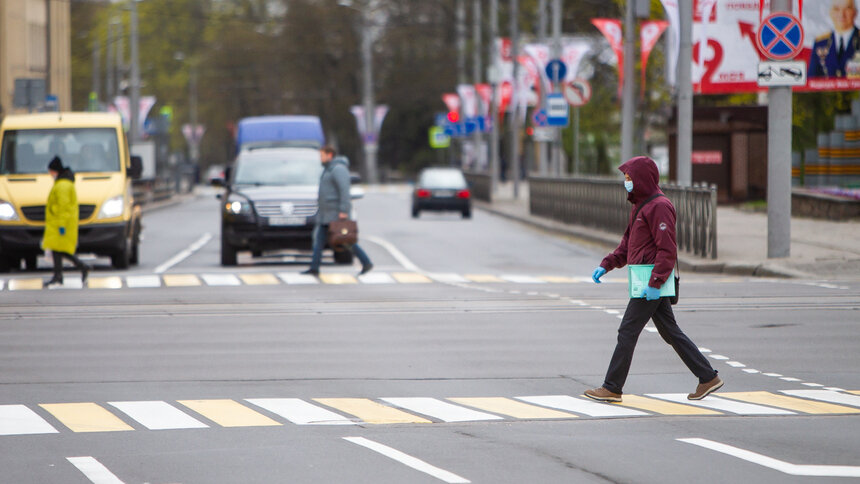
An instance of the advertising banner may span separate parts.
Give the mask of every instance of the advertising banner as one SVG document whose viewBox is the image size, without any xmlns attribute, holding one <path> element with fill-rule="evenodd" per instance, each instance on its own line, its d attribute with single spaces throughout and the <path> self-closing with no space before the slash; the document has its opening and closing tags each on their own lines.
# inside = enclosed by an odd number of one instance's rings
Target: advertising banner
<svg viewBox="0 0 860 484">
<path fill-rule="evenodd" d="M 770 2 L 765 0 L 695 0 L 693 31 L 693 74 L 694 90 L 698 93 L 711 94 L 763 91 L 757 84 L 759 63 L 767 59 L 758 47 L 757 36 L 761 23 L 770 15 Z M 794 87 L 794 91 L 860 90 L 860 33 L 857 26 L 857 0 L 819 0 L 812 2 L 794 0 L 792 14 L 800 20 L 804 33 L 803 48 L 795 59 L 806 64 L 808 78 L 805 85 Z M 671 21 L 671 29 L 677 29 L 676 25 Z M 664 5 L 674 2 L 663 0 Z"/>
</svg>

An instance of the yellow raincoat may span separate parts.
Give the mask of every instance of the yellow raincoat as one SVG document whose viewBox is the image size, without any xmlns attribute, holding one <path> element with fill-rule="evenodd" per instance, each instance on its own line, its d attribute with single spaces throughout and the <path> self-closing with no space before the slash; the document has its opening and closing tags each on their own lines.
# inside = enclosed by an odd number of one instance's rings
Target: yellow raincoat
<svg viewBox="0 0 860 484">
<path fill-rule="evenodd" d="M 42 244 L 42 249 L 73 254 L 77 249 L 78 237 L 79 210 L 74 183 L 74 174 L 67 169 L 59 174 L 52 188 L 47 201 L 45 217 L 46 224 Z M 64 228 L 64 235 L 60 234 L 60 227 Z"/>
</svg>

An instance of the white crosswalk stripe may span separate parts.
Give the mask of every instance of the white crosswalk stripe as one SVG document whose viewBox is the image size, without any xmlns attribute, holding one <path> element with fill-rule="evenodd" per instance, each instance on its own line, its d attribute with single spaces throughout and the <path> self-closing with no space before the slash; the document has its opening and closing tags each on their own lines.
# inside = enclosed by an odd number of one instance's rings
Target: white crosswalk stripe
<svg viewBox="0 0 860 484">
<path fill-rule="evenodd" d="M 553 395 L 549 396 L 530 396 L 516 397 L 516 399 L 543 406 L 564 410 L 596 417 L 612 417 L 643 416 L 648 415 L 647 413 L 627 408 L 610 405 L 564 395 Z"/>
<path fill-rule="evenodd" d="M 242 284 L 238 277 L 232 274 L 203 274 L 201 277 L 208 286 L 238 286 Z"/>
<path fill-rule="evenodd" d="M 646 396 L 674 402 L 717 410 L 725 411 L 741 415 L 792 415 L 796 412 L 753 404 L 727 400 L 711 395 L 702 400 L 694 401 L 687 399 L 687 395 L 682 393 L 666 393 L 664 394 L 646 394 Z"/>
<path fill-rule="evenodd" d="M 297 425 L 352 425 L 357 424 L 343 416 L 296 398 L 262 398 L 258 399 L 247 399 L 248 402 L 271 412 L 284 418 Z"/>
<path fill-rule="evenodd" d="M 113 406 L 120 410 L 150 430 L 182 429 L 199 428 L 207 428 L 207 425 L 181 411 L 164 401 L 126 401 L 124 402 L 108 402 Z"/>
<path fill-rule="evenodd" d="M 319 284 L 320 281 L 312 275 L 301 274 L 297 273 L 278 273 L 278 277 L 287 284 Z"/>
<path fill-rule="evenodd" d="M 0 405 L 0 435 L 16 435 L 37 434 L 58 433 L 58 431 L 33 411 L 24 405 Z"/>
<path fill-rule="evenodd" d="M 445 422 L 459 422 L 493 420 L 501 420 L 501 417 L 487 413 L 469 409 L 461 406 L 449 403 L 433 398 L 412 397 L 414 398 L 381 398 L 384 401 L 405 409 L 439 419 Z"/>
<path fill-rule="evenodd" d="M 161 278 L 156 275 L 145 275 L 141 276 L 130 276 L 126 277 L 126 283 L 127 287 L 132 288 L 152 288 L 161 287 Z"/>
<path fill-rule="evenodd" d="M 827 390 L 787 390 L 780 392 L 788 395 L 833 403 L 860 407 L 860 396 L 843 393 Z"/>
</svg>

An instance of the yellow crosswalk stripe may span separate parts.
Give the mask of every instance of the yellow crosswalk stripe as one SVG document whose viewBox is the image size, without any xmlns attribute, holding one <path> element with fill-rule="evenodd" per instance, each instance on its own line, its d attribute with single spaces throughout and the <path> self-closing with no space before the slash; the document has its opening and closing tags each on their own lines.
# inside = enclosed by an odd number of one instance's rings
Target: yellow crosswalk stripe
<svg viewBox="0 0 860 484">
<path fill-rule="evenodd" d="M 326 284 L 333 284 L 337 285 L 344 284 L 357 284 L 357 279 L 351 275 L 340 273 L 332 273 L 328 274 L 321 274 L 320 277 L 321 281 Z"/>
<path fill-rule="evenodd" d="M 422 423 L 433 423 L 428 420 L 391 407 L 380 404 L 369 399 L 359 398 L 318 398 L 314 400 L 322 404 L 336 409 L 348 414 L 356 416 L 365 423 L 374 424 Z"/>
<path fill-rule="evenodd" d="M 433 281 L 431 279 L 421 274 L 415 273 L 391 273 L 391 275 L 397 282 L 402 283 L 429 283 Z"/>
<path fill-rule="evenodd" d="M 578 418 L 578 416 L 573 414 L 560 411 L 537 406 L 502 397 L 479 397 L 475 398 L 448 398 L 448 400 L 464 405 L 480 409 L 486 411 L 519 419 L 563 419 Z"/>
<path fill-rule="evenodd" d="M 233 400 L 227 399 L 212 399 L 210 400 L 180 400 L 179 403 L 189 408 L 212 421 L 224 427 L 278 426 L 282 424 L 239 403 Z"/>
<path fill-rule="evenodd" d="M 498 283 L 505 282 L 504 280 L 498 277 L 492 275 L 482 274 L 465 274 L 464 277 L 469 280 L 473 282 L 482 283 Z"/>
<path fill-rule="evenodd" d="M 117 289 L 122 288 L 123 284 L 121 277 L 111 276 L 113 277 L 97 277 L 89 278 L 87 284 L 89 288 L 98 289 Z"/>
<path fill-rule="evenodd" d="M 84 403 L 40 404 L 40 406 L 50 413 L 74 432 L 96 432 L 129 431 L 134 429 L 110 412 L 97 404 L 88 402 Z"/>
<path fill-rule="evenodd" d="M 240 274 L 239 277 L 245 284 L 252 285 L 276 285 L 280 283 L 278 279 L 274 275 L 265 273 L 259 274 Z"/>
<path fill-rule="evenodd" d="M 13 291 L 18 290 L 39 290 L 43 288 L 43 280 L 39 278 L 35 278 L 31 279 L 12 279 L 8 280 L 9 290 Z"/>
<path fill-rule="evenodd" d="M 614 405 L 618 405 L 647 411 L 663 415 L 723 415 L 720 412 L 704 408 L 690 406 L 677 403 L 628 394 L 624 394 L 621 403 L 614 403 Z"/>
<path fill-rule="evenodd" d="M 849 393 L 860 395 L 860 391 L 849 391 Z"/>
<path fill-rule="evenodd" d="M 717 396 L 752 403 L 766 405 L 811 414 L 853 414 L 860 413 L 860 409 L 824 402 L 812 401 L 799 398 L 775 394 L 763 391 L 755 391 L 751 392 L 721 392 Z"/>
<path fill-rule="evenodd" d="M 189 274 L 171 274 L 162 276 L 163 280 L 165 286 L 179 287 L 180 286 L 201 286 L 201 281 L 197 276 Z"/>
<path fill-rule="evenodd" d="M 570 277 L 558 276 L 539 276 L 538 278 L 546 282 L 553 283 L 575 283 L 578 281 Z"/>
</svg>

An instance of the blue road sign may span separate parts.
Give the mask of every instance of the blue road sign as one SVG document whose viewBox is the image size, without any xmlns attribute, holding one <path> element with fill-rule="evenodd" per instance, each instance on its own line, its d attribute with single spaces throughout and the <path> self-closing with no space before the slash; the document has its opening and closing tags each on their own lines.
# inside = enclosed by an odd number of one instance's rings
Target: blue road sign
<svg viewBox="0 0 860 484">
<path fill-rule="evenodd" d="M 762 54 L 773 60 L 787 60 L 796 57 L 803 49 L 804 32 L 800 21 L 788 12 L 777 12 L 765 18 L 760 26 L 756 37 L 757 45 Z"/>
<path fill-rule="evenodd" d="M 554 83 L 558 83 L 562 81 L 565 77 L 567 72 L 567 67 L 560 59 L 554 59 L 549 61 L 545 69 L 547 77 Z"/>
<path fill-rule="evenodd" d="M 548 126 L 548 123 L 546 111 L 543 109 L 533 111 L 532 120 L 532 124 L 536 127 L 544 127 Z"/>
<path fill-rule="evenodd" d="M 549 126 L 565 126 L 568 124 L 569 106 L 561 93 L 551 93 L 546 96 L 545 110 L 547 117 L 547 122 Z"/>
</svg>

